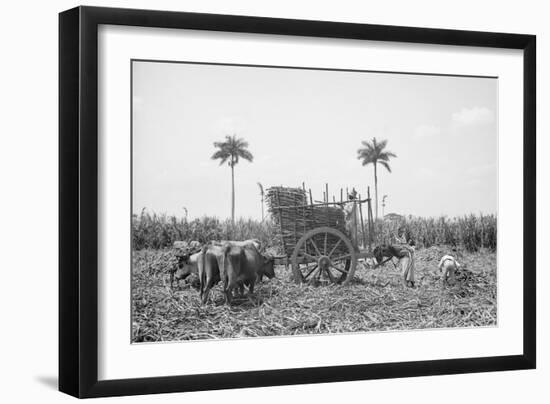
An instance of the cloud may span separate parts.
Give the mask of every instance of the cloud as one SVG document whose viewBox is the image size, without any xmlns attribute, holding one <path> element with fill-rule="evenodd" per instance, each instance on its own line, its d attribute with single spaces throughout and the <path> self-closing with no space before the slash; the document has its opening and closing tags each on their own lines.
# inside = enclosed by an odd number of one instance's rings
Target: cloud
<svg viewBox="0 0 550 404">
<path fill-rule="evenodd" d="M 494 114 L 489 108 L 483 107 L 473 107 L 471 108 L 464 108 L 459 111 L 452 114 L 452 121 L 454 125 L 461 126 L 472 126 L 486 124 L 494 122 Z"/>
<path fill-rule="evenodd" d="M 433 137 L 438 135 L 441 134 L 441 129 L 439 126 L 433 125 L 421 125 L 416 128 L 413 135 L 415 139 L 421 139 Z"/>
</svg>

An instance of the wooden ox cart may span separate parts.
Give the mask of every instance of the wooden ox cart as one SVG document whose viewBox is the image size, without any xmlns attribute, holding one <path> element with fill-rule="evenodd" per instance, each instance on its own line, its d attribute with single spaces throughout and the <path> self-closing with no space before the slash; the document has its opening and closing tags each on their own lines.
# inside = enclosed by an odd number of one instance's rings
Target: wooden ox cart
<svg viewBox="0 0 550 404">
<path fill-rule="evenodd" d="M 374 234 L 370 195 L 365 199 L 347 197 L 344 201 L 342 189 L 340 193 L 340 201 L 329 201 L 328 186 L 323 201 L 314 201 L 309 190 L 309 200 L 304 186 L 300 188 L 272 187 L 266 191 L 268 209 L 279 230 L 280 245 L 283 257 L 279 262 L 292 267 L 293 276 L 296 282 L 313 282 L 323 284 L 348 284 L 354 276 L 358 260 L 372 257 L 372 245 Z M 366 204 L 366 220 L 363 219 L 363 204 Z"/>
</svg>

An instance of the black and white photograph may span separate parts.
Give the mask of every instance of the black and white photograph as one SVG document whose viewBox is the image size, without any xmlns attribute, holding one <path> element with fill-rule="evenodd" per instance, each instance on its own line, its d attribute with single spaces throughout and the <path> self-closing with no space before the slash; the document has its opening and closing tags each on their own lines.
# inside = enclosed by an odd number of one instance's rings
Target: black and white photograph
<svg viewBox="0 0 550 404">
<path fill-rule="evenodd" d="M 197 63 L 191 60 L 131 60 L 131 295 L 132 343 L 353 333 L 396 332 L 425 329 L 498 327 L 497 249 L 498 203 L 498 77 L 407 73 L 403 72 L 324 69 L 303 67 Z"/>
<path fill-rule="evenodd" d="M 68 0 L 52 2 L 4 2 L 2 85 L 2 159 L 2 281 L 1 403 L 64 403 L 80 399 L 109 399 L 109 403 L 337 403 L 358 397 L 376 403 L 464 404 L 471 396 L 478 403 L 545 402 L 550 374 L 550 350 L 543 345 L 550 339 L 550 278 L 544 250 L 550 243 L 550 157 L 550 115 L 550 25 L 544 3 L 465 0 L 455 4 L 433 0 L 379 2 L 294 0 L 290 1 L 219 0 L 149 1 L 95 0 L 88 5 Z"/>
</svg>

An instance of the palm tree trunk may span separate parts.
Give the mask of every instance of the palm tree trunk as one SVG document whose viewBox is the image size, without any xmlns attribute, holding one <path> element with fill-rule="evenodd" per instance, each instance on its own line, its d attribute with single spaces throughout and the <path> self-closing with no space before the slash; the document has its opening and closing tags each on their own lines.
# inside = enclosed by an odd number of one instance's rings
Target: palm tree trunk
<svg viewBox="0 0 550 404">
<path fill-rule="evenodd" d="M 375 160 L 374 164 L 374 168 L 375 186 L 375 220 L 379 219 L 378 218 L 378 198 L 377 179 L 377 164 Z"/>
<path fill-rule="evenodd" d="M 234 176 L 234 166 L 232 163 L 231 168 L 232 190 L 231 209 L 231 213 L 232 223 L 234 226 L 235 222 L 235 195 Z"/>
</svg>

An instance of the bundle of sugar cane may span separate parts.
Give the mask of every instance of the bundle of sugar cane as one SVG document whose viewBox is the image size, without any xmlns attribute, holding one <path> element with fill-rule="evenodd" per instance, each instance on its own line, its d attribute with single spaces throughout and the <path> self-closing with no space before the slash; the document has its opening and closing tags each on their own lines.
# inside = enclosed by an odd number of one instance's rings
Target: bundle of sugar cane
<svg viewBox="0 0 550 404">
<path fill-rule="evenodd" d="M 303 205 L 307 204 L 306 193 L 304 189 L 300 188 L 293 188 L 287 187 L 277 186 L 268 188 L 266 192 L 268 206 L 273 207 L 290 206 Z"/>
<path fill-rule="evenodd" d="M 315 206 L 312 211 L 313 215 L 313 221 L 320 226 L 326 226 L 334 228 L 341 231 L 345 233 L 345 218 L 344 211 L 341 209 L 336 207 L 320 206 Z"/>
<path fill-rule="evenodd" d="M 290 255 L 299 238 L 307 231 L 308 227 L 306 223 L 307 219 L 307 198 L 305 190 L 301 188 L 278 187 L 271 187 L 267 189 L 266 196 L 266 201 L 268 206 L 268 210 L 275 222 L 279 226 L 281 239 L 283 246 L 284 254 Z"/>
</svg>

